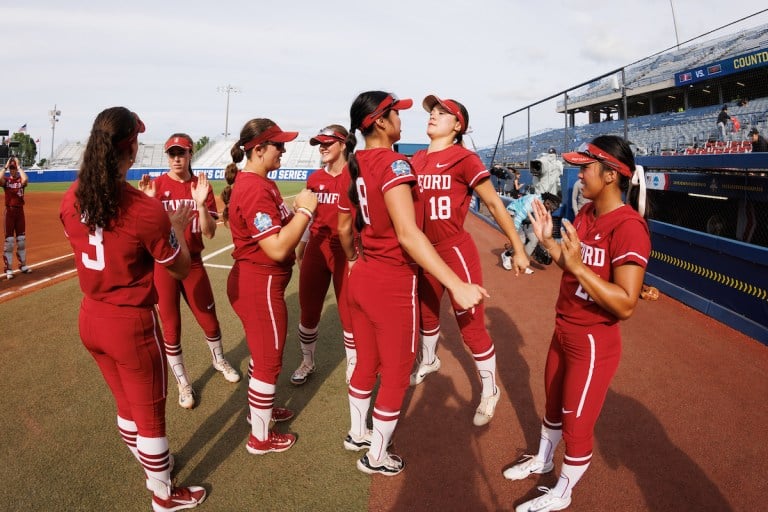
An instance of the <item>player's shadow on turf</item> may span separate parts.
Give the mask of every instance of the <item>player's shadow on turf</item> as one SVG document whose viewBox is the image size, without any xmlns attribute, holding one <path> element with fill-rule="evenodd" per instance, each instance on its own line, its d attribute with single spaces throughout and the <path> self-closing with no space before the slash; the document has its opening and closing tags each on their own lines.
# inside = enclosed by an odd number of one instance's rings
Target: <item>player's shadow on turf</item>
<svg viewBox="0 0 768 512">
<path fill-rule="evenodd" d="M 608 466 L 615 470 L 623 466 L 634 473 L 636 481 L 645 498 L 646 509 L 650 511 L 687 510 L 722 512 L 734 510 L 715 484 L 709 479 L 704 471 L 684 452 L 674 444 L 667 434 L 666 430 L 650 410 L 637 400 L 609 389 L 603 411 L 596 425 L 595 436 L 602 456 Z"/>
<path fill-rule="evenodd" d="M 426 386 L 414 401 L 414 393 L 409 393 L 407 414 L 402 416 L 394 437 L 393 453 L 400 455 L 404 458 L 406 468 L 396 479 L 376 481 L 377 486 L 388 487 L 392 484 L 391 492 L 398 495 L 396 499 L 386 510 L 440 510 L 444 511 L 485 510 L 485 505 L 480 497 L 489 495 L 498 506 L 498 498 L 494 493 L 492 483 L 493 475 L 488 474 L 488 469 L 481 459 L 482 431 L 473 425 L 471 419 L 475 405 L 461 398 L 462 394 L 457 391 L 452 377 L 438 372 L 430 375 L 421 386 Z M 386 488 L 385 495 L 391 491 Z"/>
<path fill-rule="evenodd" d="M 216 440 L 208 449 L 205 456 L 194 467 L 185 481 L 194 482 L 205 482 L 212 473 L 236 450 L 243 449 L 249 433 L 249 427 L 246 421 L 247 381 L 247 373 L 242 371 L 243 378 L 231 392 L 226 400 L 220 404 L 219 408 L 207 416 L 183 446 L 170 446 L 182 465 L 194 458 L 197 453 L 205 449 L 212 439 Z M 240 342 L 226 354 L 229 361 L 236 368 L 246 368 L 250 355 L 245 338 L 241 338 Z M 194 386 L 196 390 L 201 388 L 202 378 L 195 381 Z M 216 372 L 211 367 L 210 372 Z M 229 424 L 228 428 L 224 429 Z"/>
<path fill-rule="evenodd" d="M 528 363 L 521 353 L 522 337 L 513 321 L 504 309 L 493 306 L 485 308 L 486 326 L 494 344 L 497 357 L 497 385 L 501 388 L 502 394 L 501 400 L 510 402 L 526 438 L 525 446 L 520 449 L 535 449 L 538 445 L 541 420 L 541 414 L 537 412 L 530 384 L 530 369 Z M 444 299 L 441 310 L 441 339 L 438 345 L 438 356 L 441 349 L 449 351 L 460 364 L 472 387 L 473 402 L 468 408 L 466 416 L 471 418 L 480 400 L 481 385 L 474 360 L 469 350 L 463 342 L 449 302 Z M 497 408 L 504 405 L 500 402 Z M 519 454 L 509 454 L 514 457 Z"/>
<path fill-rule="evenodd" d="M 299 345 L 298 330 L 300 315 L 297 305 L 294 311 L 289 311 L 289 327 L 283 359 L 283 367 L 277 383 L 277 404 L 290 408 L 298 417 L 322 388 L 324 394 L 347 398 L 347 386 L 345 381 L 346 359 L 342 329 L 332 287 L 326 296 L 326 302 L 318 327 L 318 336 L 315 352 L 315 370 L 304 384 L 298 386 L 291 383 L 290 379 L 293 373 L 301 364 L 302 356 Z M 340 435 L 348 430 L 348 424 L 344 423 L 339 430 Z M 298 304 L 298 295 L 294 294 L 290 300 Z M 343 417 L 348 421 L 348 416 Z"/>
</svg>

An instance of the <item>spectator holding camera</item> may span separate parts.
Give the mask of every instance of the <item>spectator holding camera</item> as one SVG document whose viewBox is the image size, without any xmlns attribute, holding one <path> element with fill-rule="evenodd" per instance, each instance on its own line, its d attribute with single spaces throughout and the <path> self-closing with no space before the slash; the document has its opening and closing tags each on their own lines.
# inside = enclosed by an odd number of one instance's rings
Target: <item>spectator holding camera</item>
<svg viewBox="0 0 768 512">
<path fill-rule="evenodd" d="M 24 205 L 24 192 L 28 182 L 28 178 L 16 157 L 11 156 L 7 161 L 0 179 L 0 187 L 4 188 L 6 209 L 5 220 L 5 233 L 3 257 L 4 261 L 4 269 L 7 280 L 14 277 L 12 266 L 14 243 L 16 248 L 16 254 L 19 264 L 20 272 L 27 273 L 32 271 L 26 264 L 26 243 Z"/>
</svg>

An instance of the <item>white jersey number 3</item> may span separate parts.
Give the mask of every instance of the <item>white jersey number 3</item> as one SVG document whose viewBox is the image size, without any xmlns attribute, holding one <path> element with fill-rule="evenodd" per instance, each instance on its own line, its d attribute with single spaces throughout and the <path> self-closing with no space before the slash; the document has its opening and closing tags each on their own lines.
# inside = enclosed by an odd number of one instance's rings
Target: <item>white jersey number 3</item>
<svg viewBox="0 0 768 512">
<path fill-rule="evenodd" d="M 89 244 L 95 248 L 95 259 L 92 259 L 87 253 L 83 252 L 81 255 L 82 262 L 85 267 L 92 270 L 101 271 L 105 268 L 105 264 L 103 240 L 103 231 L 101 227 L 97 227 L 93 234 L 89 234 Z"/>
</svg>

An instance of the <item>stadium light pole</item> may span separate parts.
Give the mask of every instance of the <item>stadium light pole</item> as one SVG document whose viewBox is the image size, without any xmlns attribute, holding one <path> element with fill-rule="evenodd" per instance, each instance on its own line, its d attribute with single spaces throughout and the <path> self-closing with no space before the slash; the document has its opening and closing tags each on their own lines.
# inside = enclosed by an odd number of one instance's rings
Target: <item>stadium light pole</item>
<svg viewBox="0 0 768 512">
<path fill-rule="evenodd" d="M 230 99 L 230 94 L 242 92 L 239 87 L 228 84 L 225 86 L 218 86 L 216 91 L 226 93 L 227 98 L 226 103 L 225 128 L 224 135 L 225 140 L 229 137 L 228 126 L 228 122 Z"/>
<path fill-rule="evenodd" d="M 672 15 L 673 24 L 674 28 L 677 46 L 678 51 L 680 46 L 676 21 L 676 17 L 673 2 L 674 1 L 670 0 L 670 4 Z"/>
<path fill-rule="evenodd" d="M 58 121 L 61 114 L 61 110 L 57 110 L 57 106 L 54 104 L 54 109 L 49 111 L 50 118 L 52 131 L 51 150 L 50 158 L 48 163 L 48 167 L 53 160 L 55 129 L 56 124 Z"/>
</svg>

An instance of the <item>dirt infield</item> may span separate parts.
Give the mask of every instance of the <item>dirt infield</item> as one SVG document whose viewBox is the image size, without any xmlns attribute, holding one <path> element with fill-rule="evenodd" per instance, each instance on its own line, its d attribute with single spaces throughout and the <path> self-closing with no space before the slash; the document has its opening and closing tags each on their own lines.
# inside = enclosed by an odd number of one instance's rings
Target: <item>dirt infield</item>
<svg viewBox="0 0 768 512">
<path fill-rule="evenodd" d="M 31 191 L 26 194 L 25 216 L 26 220 L 27 264 L 34 270 L 29 274 L 22 274 L 17 271 L 13 280 L 3 279 L 0 288 L 0 303 L 59 281 L 73 276 L 73 274 L 61 274 L 74 268 L 72 258 L 66 255 L 71 254 L 71 248 L 64 234 L 58 215 L 63 192 L 39 192 Z M 17 270 L 17 262 L 14 255 L 14 270 Z"/>
<path fill-rule="evenodd" d="M 536 450 L 544 402 L 543 373 L 560 273 L 556 267 L 537 267 L 534 275 L 515 277 L 498 264 L 504 236 L 472 215 L 466 222 L 479 247 L 488 292 L 486 324 L 496 344 L 502 398 L 492 423 L 479 429 L 471 424 L 480 389 L 472 358 L 459 339 L 455 321 L 443 303 L 443 333 L 438 349 L 443 368 L 407 395 L 393 450 L 405 459 L 406 469 L 398 478 L 368 477 L 354 469 L 355 455 L 341 450 L 341 439 L 349 422 L 343 382 L 343 350 L 340 343 L 332 350 L 319 349 L 318 371 L 305 387 L 292 387 L 286 382 L 299 357 L 293 327 L 289 332 L 285 366 L 278 385 L 278 402 L 297 409 L 297 417 L 288 427 L 300 436 L 296 447 L 285 453 L 256 458 L 245 453 L 245 384 L 227 385 L 206 366 L 203 344 L 190 343 L 184 348 L 202 402 L 194 411 L 183 411 L 175 404 L 176 390 L 169 391 L 169 433 L 183 483 L 206 483 L 211 496 L 199 510 L 245 510 L 506 511 L 536 494 L 536 484 L 553 485 L 556 473 L 517 482 L 504 481 L 501 471 L 521 454 Z M 623 325 L 624 355 L 596 430 L 593 464 L 575 490 L 571 510 L 659 511 L 678 510 L 715 511 L 761 510 L 765 492 L 763 475 L 768 467 L 768 407 L 768 348 L 664 295 L 655 302 L 641 301 L 633 318 Z M 0 381 L 17 392 L 8 395 L 0 418 L 3 428 L 0 510 L 18 510 L 8 496 L 23 497 L 24 510 L 144 510 L 148 504 L 136 467 L 113 430 L 110 395 L 76 335 L 77 285 L 69 282 L 47 290 L 20 287 L 72 269 L 72 257 L 42 263 L 70 252 L 58 220 L 59 193 L 28 193 L 27 218 L 32 272 L 1 285 L 0 314 L 8 319 L 15 304 L 30 312 L 5 325 L 1 347 L 12 363 L 0 366 Z M 247 364 L 247 349 L 223 291 L 226 270 L 211 269 L 229 358 L 242 372 Z M 330 293 L 323 321 L 325 342 L 339 342 L 335 305 Z M 287 292 L 291 322 L 296 320 L 296 293 L 293 287 Z M 215 239 L 226 246 L 227 231 Z M 559 468 L 563 448 L 555 456 Z"/>
</svg>

